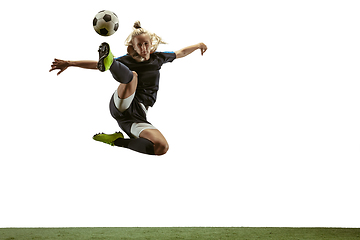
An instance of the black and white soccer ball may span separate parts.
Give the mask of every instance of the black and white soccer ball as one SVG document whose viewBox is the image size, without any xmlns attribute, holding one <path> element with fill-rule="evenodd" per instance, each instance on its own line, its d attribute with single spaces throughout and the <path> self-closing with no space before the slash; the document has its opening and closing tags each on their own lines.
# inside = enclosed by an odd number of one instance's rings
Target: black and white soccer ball
<svg viewBox="0 0 360 240">
<path fill-rule="evenodd" d="M 119 21 L 117 16 L 114 12 L 106 10 L 103 10 L 96 14 L 96 15 L 93 20 L 93 26 L 94 28 L 97 33 L 103 36 L 109 36 L 115 33 L 117 30 L 119 26 Z"/>
</svg>

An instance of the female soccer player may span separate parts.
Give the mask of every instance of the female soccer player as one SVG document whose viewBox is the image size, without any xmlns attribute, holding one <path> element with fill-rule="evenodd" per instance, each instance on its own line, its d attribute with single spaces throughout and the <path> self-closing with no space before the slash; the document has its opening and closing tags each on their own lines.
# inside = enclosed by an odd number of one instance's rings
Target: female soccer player
<svg viewBox="0 0 360 240">
<path fill-rule="evenodd" d="M 103 42 L 99 48 L 99 61 L 67 61 L 55 59 L 51 67 L 50 71 L 59 69 L 58 75 L 64 71 L 70 66 L 73 66 L 88 69 L 97 69 L 103 72 L 109 70 L 116 81 L 121 83 L 112 96 L 110 102 L 110 111 L 120 127 L 130 138 L 126 140 L 121 132 L 117 132 L 113 134 L 105 134 L 103 133 L 94 135 L 93 139 L 99 141 L 109 144 L 130 149 L 142 153 L 153 155 L 164 155 L 168 150 L 169 146 L 165 138 L 160 131 L 148 122 L 146 117 L 149 107 L 152 107 L 156 101 L 160 75 L 159 71 L 164 63 L 171 62 L 175 59 L 184 57 L 200 48 L 202 56 L 208 47 L 203 43 L 198 44 L 186 47 L 176 52 L 156 52 L 158 45 L 164 43 L 160 37 L 142 28 L 139 21 L 135 22 L 133 31 L 126 40 L 125 44 L 128 48 L 128 54 L 119 58 L 115 58 L 111 52 L 109 44 Z"/>
</svg>

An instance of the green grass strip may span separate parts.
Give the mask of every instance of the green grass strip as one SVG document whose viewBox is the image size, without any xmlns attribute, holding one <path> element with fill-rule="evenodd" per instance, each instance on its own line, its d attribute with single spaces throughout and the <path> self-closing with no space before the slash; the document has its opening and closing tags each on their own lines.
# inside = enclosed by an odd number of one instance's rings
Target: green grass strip
<svg viewBox="0 0 360 240">
<path fill-rule="evenodd" d="M 99 240 L 126 239 L 154 239 L 158 240 L 167 239 L 222 239 L 239 239 L 243 240 L 264 239 L 287 240 L 326 240 L 338 239 L 351 240 L 356 240 L 360 239 L 360 228 L 266 228 L 228 227 L 174 227 L 162 228 L 158 227 L 152 228 L 142 228 L 144 227 L 134 228 L 129 228 L 6 228 L 0 229 L 0 240 L 10 240 L 33 239 L 40 240 L 44 239 L 59 240 L 82 240 L 95 239 Z"/>
</svg>

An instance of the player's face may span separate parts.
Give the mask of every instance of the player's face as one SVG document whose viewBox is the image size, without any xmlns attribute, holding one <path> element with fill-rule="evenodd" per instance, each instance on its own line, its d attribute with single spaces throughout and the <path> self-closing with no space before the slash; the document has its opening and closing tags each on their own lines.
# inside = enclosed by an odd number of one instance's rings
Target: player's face
<svg viewBox="0 0 360 240">
<path fill-rule="evenodd" d="M 138 36 L 136 36 L 133 40 L 133 45 L 134 49 L 139 55 L 147 60 L 150 58 L 150 50 L 152 46 L 151 44 L 151 40 L 149 34 L 142 34 Z"/>
</svg>

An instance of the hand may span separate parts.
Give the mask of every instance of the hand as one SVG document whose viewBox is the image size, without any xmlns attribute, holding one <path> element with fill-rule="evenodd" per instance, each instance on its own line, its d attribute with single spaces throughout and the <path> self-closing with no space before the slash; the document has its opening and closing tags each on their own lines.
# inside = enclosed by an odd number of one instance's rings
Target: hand
<svg viewBox="0 0 360 240">
<path fill-rule="evenodd" d="M 203 43 L 199 43 L 199 48 L 201 51 L 201 55 L 203 55 L 207 50 L 207 46 Z"/>
<path fill-rule="evenodd" d="M 52 62 L 51 69 L 48 71 L 50 72 L 54 70 L 55 70 L 59 69 L 60 71 L 56 74 L 58 75 L 67 69 L 70 65 L 69 61 L 60 60 L 58 59 L 54 59 L 53 64 Z"/>
</svg>

